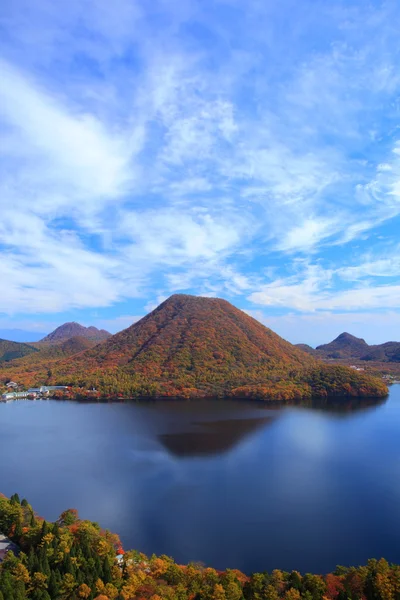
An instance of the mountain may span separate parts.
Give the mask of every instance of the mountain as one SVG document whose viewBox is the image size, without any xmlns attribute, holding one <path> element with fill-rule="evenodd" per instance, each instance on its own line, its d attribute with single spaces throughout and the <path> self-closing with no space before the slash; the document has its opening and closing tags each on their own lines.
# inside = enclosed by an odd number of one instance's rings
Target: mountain
<svg viewBox="0 0 400 600">
<path fill-rule="evenodd" d="M 318 355 L 318 354 L 315 349 L 308 345 L 309 344 L 300 343 L 299 344 L 295 344 L 296 347 L 301 350 L 312 355 Z"/>
<path fill-rule="evenodd" d="M 74 336 L 57 344 L 55 343 L 36 343 L 29 346 L 26 344 L 16 344 L 18 347 L 28 346 L 26 349 L 22 348 L 18 348 L 11 352 L 9 351 L 6 359 L 1 360 L 1 343 L 0 346 L 0 381 L 9 377 L 11 379 L 17 379 L 19 383 L 30 385 L 30 378 L 36 373 L 40 374 L 41 380 L 39 383 L 43 383 L 43 372 L 50 372 L 55 362 L 56 362 L 89 349 L 99 343 L 93 340 L 78 336 Z M 15 344 L 14 342 L 8 342 L 8 344 Z"/>
<path fill-rule="evenodd" d="M 35 348 L 27 344 L 0 339 L 0 362 L 6 362 L 37 352 Z"/>
<path fill-rule="evenodd" d="M 325 365 L 281 338 L 272 331 L 225 300 L 176 294 L 172 296 L 148 315 L 125 330 L 110 337 L 103 343 L 68 359 L 56 362 L 47 383 L 65 384 L 86 389 L 95 387 L 102 396 L 149 397 L 180 396 L 228 396 L 270 399 L 288 399 L 317 396 L 337 395 L 384 396 L 387 392 L 386 386 L 379 380 L 343 367 L 332 367 Z"/>
<path fill-rule="evenodd" d="M 391 362 L 395 363 L 400 362 L 400 342 L 388 342 L 378 345 L 368 345 L 364 339 L 355 337 L 345 331 L 330 343 L 318 346 L 315 350 L 306 344 L 297 344 L 296 347 L 312 355 L 317 358 L 326 359 L 357 360 L 375 362 Z"/>
<path fill-rule="evenodd" d="M 37 374 L 38 379 L 37 384 L 43 384 L 45 376 L 49 376 L 53 367 L 56 362 L 89 349 L 100 342 L 79 336 L 75 336 L 66 340 L 55 343 L 35 343 L 30 346 L 23 344 L 16 344 L 18 346 L 26 346 L 25 355 L 21 349 L 8 354 L 8 362 L 2 361 L 1 356 L 1 342 L 0 345 L 0 382 L 5 383 L 8 379 L 17 380 L 18 384 L 30 386 L 34 382 L 34 378 Z M 8 344 L 15 344 L 9 341 Z"/>
<path fill-rule="evenodd" d="M 365 340 L 354 336 L 346 332 L 344 332 L 331 342 L 323 345 L 317 346 L 316 351 L 317 349 L 319 355 L 328 358 L 360 358 L 368 351 L 369 347 Z"/>
<path fill-rule="evenodd" d="M 400 342 L 389 342 L 379 345 L 369 346 L 368 352 L 363 356 L 362 355 L 361 360 L 369 361 L 384 362 L 400 362 Z"/>
<path fill-rule="evenodd" d="M 38 342 L 40 343 L 53 344 L 67 340 L 73 337 L 78 337 L 100 342 L 111 336 L 111 334 L 105 330 L 100 330 L 93 326 L 87 327 L 81 325 L 75 322 L 69 322 L 60 326 Z"/>
<path fill-rule="evenodd" d="M 60 358 L 72 356 L 90 348 L 100 343 L 94 339 L 78 336 L 74 336 L 58 342 L 48 343 L 40 342 L 33 345 L 41 351 L 33 357 L 24 359 L 25 363 L 29 362 L 33 365 L 35 363 L 39 364 L 44 361 L 50 359 L 52 360 Z M 22 359 L 18 362 L 22 363 Z"/>
</svg>

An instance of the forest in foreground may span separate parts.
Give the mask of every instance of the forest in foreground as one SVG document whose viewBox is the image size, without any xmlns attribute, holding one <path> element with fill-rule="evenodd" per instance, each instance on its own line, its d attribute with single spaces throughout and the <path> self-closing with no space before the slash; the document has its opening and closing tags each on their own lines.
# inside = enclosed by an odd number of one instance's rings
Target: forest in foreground
<svg viewBox="0 0 400 600">
<path fill-rule="evenodd" d="M 168 556 L 147 556 L 135 550 L 125 552 L 117 535 L 101 528 L 97 523 L 80 519 L 76 509 L 65 510 L 56 522 L 52 523 L 40 518 L 27 501 L 14 494 L 10 499 L 0 495 L 0 530 L 15 546 L 15 550 L 7 553 L 0 565 L 0 600 L 131 600 L 280 600 L 376 600 L 400 600 L 400 566 L 391 564 L 384 559 L 371 559 L 366 566 L 352 567 L 337 567 L 334 572 L 325 575 L 274 570 L 270 573 L 245 574 L 235 569 L 221 571 L 195 563 L 180 565 Z"/>
</svg>

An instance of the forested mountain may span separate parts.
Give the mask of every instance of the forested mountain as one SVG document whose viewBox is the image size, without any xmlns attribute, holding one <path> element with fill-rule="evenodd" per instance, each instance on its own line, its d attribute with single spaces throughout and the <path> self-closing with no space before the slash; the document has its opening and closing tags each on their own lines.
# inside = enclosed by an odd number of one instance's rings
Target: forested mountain
<svg viewBox="0 0 400 600">
<path fill-rule="evenodd" d="M 314 349 L 306 344 L 297 344 L 296 347 L 305 351 L 318 358 L 325 359 L 354 359 L 378 362 L 400 362 L 400 342 L 389 342 L 378 345 L 368 345 L 364 339 L 356 337 L 348 333 L 344 332 L 331 342 L 327 344 L 321 345 Z"/>
<path fill-rule="evenodd" d="M 346 332 L 341 334 L 334 340 L 328 344 L 317 346 L 316 350 L 322 355 L 328 358 L 348 358 L 346 357 L 359 358 L 362 356 L 368 351 L 369 347 L 365 340 L 354 336 Z"/>
<path fill-rule="evenodd" d="M 149 557 L 137 550 L 124 551 L 118 536 L 100 528 L 97 523 L 80 519 L 76 510 L 70 509 L 63 512 L 56 522 L 48 522 L 39 517 L 27 501 L 15 494 L 9 499 L 0 495 L 0 530 L 9 537 L 11 549 L 0 563 L 0 600 L 243 600 L 398 600 L 400 596 L 400 567 L 383 560 L 370 559 L 365 567 L 337 567 L 336 571 L 327 575 L 301 574 L 297 571 L 287 572 L 276 569 L 271 573 L 245 574 L 235 568 L 222 571 L 196 563 L 181 565 L 166 555 Z"/>
<path fill-rule="evenodd" d="M 27 346 L 31 351 L 27 350 L 25 355 L 22 351 L 9 352 L 5 355 L 9 357 L 6 362 L 0 358 L 0 381 L 4 382 L 8 379 L 17 379 L 18 383 L 29 385 L 34 381 L 34 373 L 40 373 L 38 381 L 35 383 L 43 384 L 43 377 L 42 373 L 50 373 L 54 363 L 93 347 L 100 342 L 80 336 L 76 336 L 56 343 L 33 343 L 33 347 Z M 15 344 L 18 346 L 26 346 L 25 344 Z M 0 353 L 1 351 L 1 342 L 0 344 Z"/>
<path fill-rule="evenodd" d="M 388 342 L 380 345 L 369 346 L 368 352 L 360 359 L 367 361 L 396 362 L 400 362 L 400 342 Z"/>
<path fill-rule="evenodd" d="M 112 335 L 104 329 L 100 330 L 93 326 L 87 327 L 81 325 L 75 322 L 69 322 L 60 326 L 37 343 L 42 344 L 59 343 L 74 337 L 86 338 L 87 339 L 98 342 L 103 341 Z"/>
<path fill-rule="evenodd" d="M 5 340 L 0 339 L 0 362 L 6 362 L 31 354 L 37 352 L 35 348 L 30 345 L 24 343 L 16 342 Z"/>
<path fill-rule="evenodd" d="M 388 389 L 380 380 L 339 367 L 327 367 L 281 338 L 272 331 L 225 300 L 176 294 L 172 296 L 151 313 L 125 330 L 111 337 L 100 345 L 54 365 L 49 383 L 62 383 L 81 388 L 94 388 L 107 395 L 156 397 L 163 396 L 237 396 L 268 399 L 290 399 L 304 397 L 333 395 L 385 395 Z"/>
<path fill-rule="evenodd" d="M 317 354 L 315 349 L 308 345 L 308 344 L 301 343 L 295 345 L 296 347 L 305 352 L 312 355 L 316 355 Z"/>
</svg>

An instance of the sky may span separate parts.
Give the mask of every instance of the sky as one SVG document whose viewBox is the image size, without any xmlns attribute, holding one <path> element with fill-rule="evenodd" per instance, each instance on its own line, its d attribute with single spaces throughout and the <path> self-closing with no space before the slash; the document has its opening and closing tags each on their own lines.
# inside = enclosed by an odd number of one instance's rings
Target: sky
<svg viewBox="0 0 400 600">
<path fill-rule="evenodd" d="M 152 0 L 3 0 L 0 11 L 0 331 L 12 329 L 46 333 L 67 320 L 105 328 L 114 333 L 128 326 L 175 292 L 222 297 L 257 318 L 293 343 L 324 344 L 345 330 L 373 344 L 400 339 L 400 41 L 400 5 L 398 1 L 358 0 Z"/>
</svg>

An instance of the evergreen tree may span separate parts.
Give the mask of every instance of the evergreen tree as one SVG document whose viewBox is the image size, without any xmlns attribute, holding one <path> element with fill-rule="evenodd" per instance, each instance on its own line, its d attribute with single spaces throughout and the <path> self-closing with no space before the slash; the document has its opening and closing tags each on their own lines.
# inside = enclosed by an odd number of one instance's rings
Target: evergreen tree
<svg viewBox="0 0 400 600">
<path fill-rule="evenodd" d="M 23 533 L 22 528 L 21 521 L 18 517 L 18 521 L 17 519 L 13 538 L 17 541 L 19 541 L 22 536 Z"/>
<path fill-rule="evenodd" d="M 42 555 L 40 559 L 40 572 L 44 573 L 45 575 L 49 577 L 51 573 L 46 550 L 47 546 L 46 544 L 45 546 L 42 550 L 45 552 L 41 552 Z"/>
<path fill-rule="evenodd" d="M 27 567 L 29 572 L 32 573 L 34 568 L 35 556 L 34 550 L 32 546 L 30 548 L 27 560 Z"/>
<path fill-rule="evenodd" d="M 36 526 L 36 521 L 33 510 L 31 513 L 30 522 L 30 527 L 32 528 Z"/>
<path fill-rule="evenodd" d="M 13 579 L 11 575 L 8 571 L 5 571 L 5 572 L 1 574 L 0 585 L 0 589 L 4 597 L 4 600 L 13 600 L 14 596 L 13 595 Z"/>
<path fill-rule="evenodd" d="M 41 532 L 40 537 L 43 538 L 49 531 L 48 523 L 47 523 L 45 519 L 42 524 Z"/>
<path fill-rule="evenodd" d="M 14 600 L 24 600 L 27 598 L 24 583 L 21 581 L 15 581 L 14 584 Z"/>
<path fill-rule="evenodd" d="M 56 573 L 54 570 L 52 570 L 50 576 L 48 584 L 48 591 L 51 598 L 56 598 L 58 594 L 59 590 L 59 584 L 57 580 Z"/>
<path fill-rule="evenodd" d="M 103 567 L 103 578 L 104 583 L 108 583 L 112 581 L 110 564 L 108 556 L 104 558 Z"/>
</svg>

